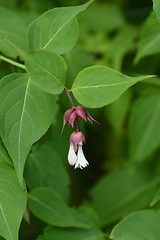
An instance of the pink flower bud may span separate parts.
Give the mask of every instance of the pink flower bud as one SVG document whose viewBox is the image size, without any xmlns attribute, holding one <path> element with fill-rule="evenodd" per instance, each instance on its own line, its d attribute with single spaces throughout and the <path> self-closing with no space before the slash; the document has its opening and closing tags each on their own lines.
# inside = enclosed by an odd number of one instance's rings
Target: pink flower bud
<svg viewBox="0 0 160 240">
<path fill-rule="evenodd" d="M 85 143 L 86 143 L 85 138 L 82 132 L 75 132 L 75 131 L 71 134 L 70 139 L 70 144 L 73 143 L 75 151 L 76 153 L 77 149 L 77 146 L 80 145 L 82 146 L 84 142 Z"/>
<path fill-rule="evenodd" d="M 65 112 L 64 117 L 63 125 L 61 133 L 61 137 L 63 132 L 63 131 L 67 123 L 68 123 L 69 125 L 70 123 L 73 128 L 75 117 L 76 119 L 76 114 L 74 112 L 74 108 L 70 109 L 69 109 Z"/>
<path fill-rule="evenodd" d="M 86 109 L 82 106 L 78 106 L 75 108 L 76 116 L 78 117 L 85 120 L 85 121 L 89 120 L 92 124 L 92 118 L 91 117 L 88 113 Z"/>
<path fill-rule="evenodd" d="M 76 107 L 72 107 L 72 108 L 67 110 L 64 115 L 64 119 L 61 135 L 62 135 L 64 129 L 67 123 L 72 126 L 73 129 L 75 119 L 77 118 L 75 117 L 80 117 L 78 118 L 83 119 L 86 121 L 88 120 L 89 121 L 92 123 L 92 121 L 94 121 L 98 123 L 98 122 L 93 119 L 89 114 L 86 109 L 82 106 L 78 106 Z"/>
</svg>

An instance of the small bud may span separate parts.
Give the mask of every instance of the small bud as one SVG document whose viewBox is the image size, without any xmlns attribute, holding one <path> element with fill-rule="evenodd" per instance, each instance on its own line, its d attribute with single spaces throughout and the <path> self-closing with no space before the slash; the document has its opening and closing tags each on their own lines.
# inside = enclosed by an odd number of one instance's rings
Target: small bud
<svg viewBox="0 0 160 240">
<path fill-rule="evenodd" d="M 61 133 L 61 137 L 63 132 L 63 131 L 67 123 L 68 123 L 69 125 L 70 123 L 73 128 L 74 121 L 76 117 L 75 113 L 74 112 L 74 108 L 70 109 L 69 109 L 65 112 L 64 117 L 63 125 Z"/>
</svg>

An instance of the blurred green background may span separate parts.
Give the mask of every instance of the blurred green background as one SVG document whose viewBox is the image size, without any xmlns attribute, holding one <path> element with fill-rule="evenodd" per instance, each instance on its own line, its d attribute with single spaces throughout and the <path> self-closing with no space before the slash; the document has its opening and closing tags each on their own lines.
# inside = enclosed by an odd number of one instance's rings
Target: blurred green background
<svg viewBox="0 0 160 240">
<path fill-rule="evenodd" d="M 158 80 L 146 81 L 137 84 L 126 92 L 117 100 L 113 103 L 100 109 L 88 109 L 90 115 L 98 121 L 101 125 L 82 122 L 80 128 L 85 134 L 87 143 L 84 147 L 84 154 L 91 165 L 82 171 L 76 171 L 67 164 L 67 157 L 69 146 L 69 137 L 73 130 L 66 128 L 61 139 L 60 135 L 63 122 L 63 115 L 66 110 L 70 108 L 70 104 L 65 93 L 57 98 L 58 107 L 57 112 L 57 117 L 45 136 L 31 148 L 33 153 L 38 149 L 47 141 L 52 142 L 65 165 L 71 178 L 69 186 L 70 192 L 68 203 L 73 206 L 78 206 L 83 203 L 87 204 L 95 209 L 99 217 L 107 237 L 115 223 L 124 216 L 136 209 L 142 209 L 148 206 L 156 191 L 158 183 L 157 179 L 160 171 L 159 157 L 159 142 L 153 146 L 149 152 L 145 151 L 147 145 L 142 149 L 143 153 L 138 157 L 138 161 L 134 161 L 134 153 L 139 143 L 134 141 L 137 134 L 145 138 L 147 124 L 150 120 L 149 118 L 155 112 L 150 111 L 147 117 L 143 119 L 146 124 L 144 128 L 139 128 L 138 118 L 141 118 L 153 106 L 151 98 L 156 95 L 159 99 L 160 87 Z M 160 75 L 160 69 L 159 53 L 152 54 L 143 58 L 136 65 L 135 58 L 143 26 L 152 11 L 152 0 L 96 0 L 84 13 L 82 13 L 78 16 L 78 20 L 80 28 L 78 42 L 74 48 L 63 56 L 66 60 L 68 67 L 66 85 L 69 89 L 80 70 L 89 66 L 96 65 L 105 65 L 128 75 L 133 76 L 144 74 L 149 74 Z M 0 6 L 14 10 L 22 17 L 27 25 L 44 12 L 54 7 L 62 7 L 82 4 L 87 1 L 80 0 L 0 0 Z M 32 215 L 32 226 L 28 225 L 24 220 L 21 227 L 21 239 L 33 239 L 40 233 L 45 224 L 38 220 Z M 21 71 L 4 62 L 0 62 L 0 77 L 14 71 Z M 25 174 L 27 183 L 29 183 L 29 179 L 27 179 L 27 164 Z M 143 106 L 148 98 L 148 105 Z M 74 103 L 78 105 L 75 99 L 73 99 Z M 138 109 L 138 114 L 134 108 Z"/>
</svg>

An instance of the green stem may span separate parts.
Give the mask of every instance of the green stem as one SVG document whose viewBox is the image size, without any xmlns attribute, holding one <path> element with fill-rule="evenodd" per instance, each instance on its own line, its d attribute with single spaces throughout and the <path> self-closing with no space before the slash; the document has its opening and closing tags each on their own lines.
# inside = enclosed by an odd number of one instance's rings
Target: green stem
<svg viewBox="0 0 160 240">
<path fill-rule="evenodd" d="M 25 66 L 23 64 L 17 63 L 17 62 L 5 57 L 1 55 L 0 54 L 0 59 L 7 62 L 20 68 L 26 70 Z"/>
<path fill-rule="evenodd" d="M 160 87 L 160 79 L 155 79 L 157 78 L 153 79 L 154 78 L 150 79 L 146 79 L 141 82 L 152 84 L 155 85 L 159 85 Z"/>
</svg>

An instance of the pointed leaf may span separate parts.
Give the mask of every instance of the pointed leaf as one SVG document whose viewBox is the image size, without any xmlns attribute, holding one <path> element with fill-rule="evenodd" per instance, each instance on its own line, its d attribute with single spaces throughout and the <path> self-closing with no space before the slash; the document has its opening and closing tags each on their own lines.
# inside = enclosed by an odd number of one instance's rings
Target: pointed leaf
<svg viewBox="0 0 160 240">
<path fill-rule="evenodd" d="M 65 78 L 66 66 L 65 62 L 62 57 L 52 52 L 45 50 L 39 50 L 41 51 L 24 52 L 20 52 L 22 57 L 24 57 L 27 70 L 31 80 L 37 85 L 44 90 L 50 93 L 54 94 L 58 94 L 62 92 L 64 88 Z"/>
<path fill-rule="evenodd" d="M 117 240 L 143 240 L 141 239 L 150 240 L 158 240 L 160 235 L 160 211 L 148 210 L 144 210 L 137 212 L 133 213 L 127 217 L 113 229 L 110 237 Z"/>
<path fill-rule="evenodd" d="M 151 76 L 130 77 L 112 69 L 108 67 L 104 66 L 94 66 L 85 69 L 80 72 L 75 80 L 71 89 L 74 95 L 74 96 L 77 100 L 79 102 L 84 106 L 92 108 L 96 108 L 104 106 L 109 104 L 121 96 L 121 94 L 127 90 L 128 88 L 136 83 L 141 80 L 151 77 Z"/>
<path fill-rule="evenodd" d="M 0 130 L 3 141 L 12 159 L 21 185 L 23 184 L 23 170 L 25 161 L 30 150 L 32 144 L 38 140 L 48 129 L 54 117 L 55 111 L 55 97 L 42 91 L 42 90 L 36 87 L 30 80 L 26 74 L 12 74 L 3 78 L 0 82 L 0 103 L 1 101 L 0 110 Z"/>
<path fill-rule="evenodd" d="M 9 164 L 5 163 L 0 163 L 0 235 L 2 236 L 7 240 L 18 240 L 18 232 L 20 225 L 26 206 L 27 201 L 27 197 L 25 189 L 22 189 L 19 184 L 17 178 L 15 171 Z"/>
<path fill-rule="evenodd" d="M 78 36 L 78 24 L 76 19 L 76 15 L 85 10 L 94 0 L 92 0 L 84 4 L 79 6 L 58 8 L 52 9 L 44 13 L 31 24 L 28 31 L 28 35 L 29 45 L 31 49 L 47 49 L 52 50 L 57 53 L 62 54 L 70 50 L 75 44 L 77 40 Z"/>
</svg>

